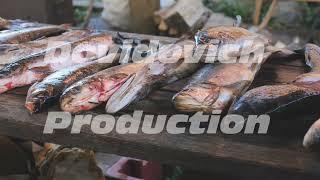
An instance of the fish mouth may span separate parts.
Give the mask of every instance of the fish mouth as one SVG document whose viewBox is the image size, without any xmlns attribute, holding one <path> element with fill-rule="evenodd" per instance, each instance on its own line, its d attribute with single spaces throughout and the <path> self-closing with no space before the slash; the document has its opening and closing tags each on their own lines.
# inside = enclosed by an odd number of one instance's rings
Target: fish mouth
<svg viewBox="0 0 320 180">
<path fill-rule="evenodd" d="M 35 99 L 31 101 L 27 101 L 25 104 L 26 109 L 31 113 L 33 114 L 34 113 L 40 112 L 41 107 L 40 109 L 41 104 L 40 106 L 40 100 Z"/>
<path fill-rule="evenodd" d="M 89 93 L 85 93 L 84 92 L 85 96 L 81 96 L 81 94 L 76 93 L 74 94 L 75 91 L 72 91 L 76 89 L 77 88 L 72 88 L 68 93 L 61 96 L 60 101 L 60 108 L 64 111 L 72 113 L 77 113 L 88 110 L 92 109 L 100 104 L 98 101 L 96 103 L 92 103 L 89 99 L 93 99 L 93 97 L 98 96 L 99 92 L 95 91 L 87 92 Z"/>
<path fill-rule="evenodd" d="M 240 103 L 236 103 L 230 108 L 229 113 L 232 114 L 236 114 L 244 116 L 254 115 L 257 114 L 255 110 L 251 107 L 250 103 L 244 102 L 238 102 Z"/>
<path fill-rule="evenodd" d="M 95 91 L 90 92 L 89 88 L 88 88 L 89 94 L 83 97 L 77 97 L 74 95 L 67 95 L 61 96 L 60 102 L 61 104 L 61 109 L 64 111 L 72 113 L 79 113 L 81 112 L 90 110 L 100 105 L 104 102 L 105 102 L 116 92 L 127 79 L 127 77 L 116 82 L 109 81 L 107 82 L 115 83 L 111 86 L 106 90 L 105 91 L 102 87 L 98 88 L 95 88 Z M 83 94 L 82 92 L 78 95 Z"/>
<path fill-rule="evenodd" d="M 305 135 L 303 141 L 303 146 L 306 148 L 310 149 L 314 149 L 319 150 L 320 148 L 320 120 L 317 120 L 310 128 L 306 134 Z"/>
</svg>

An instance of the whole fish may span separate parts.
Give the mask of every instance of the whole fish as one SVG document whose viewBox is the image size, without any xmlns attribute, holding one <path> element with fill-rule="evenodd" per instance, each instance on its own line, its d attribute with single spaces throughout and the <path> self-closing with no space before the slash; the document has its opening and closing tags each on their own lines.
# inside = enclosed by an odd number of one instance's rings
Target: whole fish
<svg viewBox="0 0 320 180">
<path fill-rule="evenodd" d="M 214 110 L 220 110 L 225 112 L 237 97 L 245 91 L 249 87 L 261 65 L 270 54 L 270 53 L 264 54 L 264 49 L 267 44 L 268 46 L 268 41 L 245 29 L 238 27 L 226 27 L 221 27 L 210 28 L 207 30 L 198 32 L 196 39 L 198 44 L 209 44 L 216 45 L 216 51 L 223 51 L 223 45 L 241 45 L 247 50 L 241 53 L 236 51 L 232 52 L 226 57 L 222 57 L 214 53 L 209 52 L 208 58 L 211 63 L 206 65 L 195 74 L 192 77 L 187 86 L 173 97 L 173 102 L 176 108 L 181 111 L 190 112 L 202 111 L 211 113 Z M 252 45 L 242 45 L 246 40 L 258 41 L 261 45 L 261 51 L 264 56 L 261 62 L 255 61 L 254 59 L 250 60 L 249 57 L 250 52 L 255 52 L 260 49 L 254 46 L 257 43 L 252 43 Z M 240 58 L 240 55 L 248 57 L 248 62 L 242 63 L 238 62 L 226 63 L 222 63 L 222 58 L 226 58 L 225 60 L 237 58 Z M 219 64 L 216 60 L 221 61 Z"/>
<path fill-rule="evenodd" d="M 80 40 L 80 41 L 64 44 L 59 47 L 61 51 L 57 51 L 55 47 L 46 51 L 46 53 L 42 53 L 38 54 L 22 59 L 16 61 L 12 63 L 5 65 L 3 69 L 0 70 L 0 94 L 14 88 L 23 86 L 28 85 L 41 80 L 50 74 L 56 71 L 76 64 L 80 64 L 84 62 L 91 61 L 98 58 L 105 56 L 108 50 L 113 44 L 112 37 L 108 35 L 104 34 L 96 34 L 89 37 Z M 91 47 L 96 49 L 87 49 Z M 98 52 L 91 52 L 95 50 Z M 68 47 L 71 45 L 70 50 Z"/>
<path fill-rule="evenodd" d="M 303 107 L 304 101 L 309 100 L 314 101 L 315 104 L 319 100 L 317 100 L 320 95 L 320 47 L 313 44 L 307 44 L 305 48 L 305 58 L 306 64 L 311 68 L 311 72 L 303 74 L 297 77 L 293 82 L 285 84 L 277 85 L 268 85 L 255 88 L 245 93 L 230 109 L 230 113 L 243 114 L 243 115 L 271 113 L 276 112 L 280 113 L 289 107 L 296 105 Z"/>
<path fill-rule="evenodd" d="M 145 65 L 142 63 L 133 63 L 131 64 L 126 64 L 113 67 L 104 70 L 83 79 L 79 81 L 72 85 L 64 91 L 60 99 L 60 106 L 63 111 L 74 113 L 78 113 L 84 111 L 90 110 L 107 101 L 112 94 L 133 74 L 135 73 Z"/>
<path fill-rule="evenodd" d="M 74 84 L 67 89 L 66 89 L 60 99 L 60 105 L 62 110 L 73 113 L 77 113 L 88 110 L 92 109 L 103 103 L 107 101 L 112 94 L 125 82 L 125 80 L 144 67 L 146 63 L 152 62 L 157 53 L 149 52 L 148 53 L 147 57 L 138 62 L 128 64 L 121 61 L 120 62 L 121 65 L 104 70 L 86 78 Z M 118 39 L 113 39 L 120 44 L 127 38 L 125 38 L 118 34 Z M 122 48 L 121 47 L 121 52 L 129 53 L 129 58 L 132 58 L 132 48 L 128 51 Z"/>
<path fill-rule="evenodd" d="M 303 142 L 303 146 L 306 148 L 310 149 L 314 149 L 319 150 L 320 148 L 320 119 L 313 123 L 313 124 L 307 132 L 304 137 Z"/>
<path fill-rule="evenodd" d="M 110 98 L 107 103 L 105 108 L 107 113 L 115 113 L 126 107 L 132 103 L 136 102 L 144 98 L 153 90 L 180 79 L 185 77 L 195 72 L 200 65 L 197 61 L 196 63 L 192 62 L 186 63 L 184 58 L 189 59 L 194 49 L 190 49 L 182 48 L 181 54 L 174 52 L 178 52 L 178 47 L 172 46 L 174 47 L 163 50 L 160 50 L 159 54 L 155 58 L 152 62 L 148 62 L 142 69 L 135 73 L 129 78 L 126 81 Z M 172 54 L 172 59 L 163 61 L 162 56 L 166 54 Z M 193 45 L 193 42 L 183 41 L 175 45 L 180 45 L 189 44 Z M 187 55 L 186 57 L 183 55 Z"/>
<path fill-rule="evenodd" d="M 24 43 L 16 44 L 4 44 L 0 45 L 0 65 L 4 65 L 23 58 L 32 54 L 35 54 L 43 52 L 47 49 L 50 43 L 59 42 L 66 42 L 70 43 L 89 36 L 91 32 L 86 30 L 71 30 L 73 31 L 68 31 L 58 36 L 50 37 L 44 39 L 36 40 Z"/>
<path fill-rule="evenodd" d="M 95 61 L 76 65 L 57 71 L 43 79 L 41 82 L 37 82 L 30 87 L 28 91 L 25 106 L 31 113 L 35 113 L 40 111 L 44 108 L 47 107 L 58 100 L 65 89 L 76 82 L 86 77 L 98 72 L 111 66 L 115 64 L 119 58 L 119 56 L 112 54 L 106 56 L 99 59 Z"/>
<path fill-rule="evenodd" d="M 43 27 L 38 27 L 28 28 L 20 30 L 14 31 L 10 31 L 5 33 L 1 33 L 0 36 L 0 44 L 17 44 L 34 40 L 44 37 L 56 35 L 60 34 L 66 31 L 66 30 L 64 27 L 60 26 L 45 26 Z"/>
</svg>

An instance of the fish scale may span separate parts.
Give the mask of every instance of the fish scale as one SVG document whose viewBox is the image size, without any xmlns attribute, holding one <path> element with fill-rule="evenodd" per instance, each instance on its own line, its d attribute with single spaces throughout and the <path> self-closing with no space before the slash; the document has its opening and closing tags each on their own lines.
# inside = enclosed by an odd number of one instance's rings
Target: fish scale
<svg viewBox="0 0 320 180">
<path fill-rule="evenodd" d="M 31 113 L 35 113 L 40 111 L 45 108 L 51 105 L 58 100 L 65 89 L 76 82 L 86 77 L 98 72 L 111 66 L 117 64 L 118 60 L 119 60 L 119 56 L 115 56 L 111 54 L 107 56 L 93 62 L 88 62 L 83 64 L 72 66 L 68 68 L 63 69 L 52 74 L 47 77 L 40 82 L 36 83 L 29 88 L 27 95 L 25 106 Z"/>
<path fill-rule="evenodd" d="M 28 85 L 41 80 L 50 74 L 56 71 L 73 65 L 78 64 L 96 59 L 106 55 L 109 48 L 114 45 L 112 39 L 112 37 L 106 34 L 95 34 L 77 41 L 76 42 L 66 43 L 58 47 L 62 49 L 65 48 L 71 44 L 71 52 L 78 47 L 78 45 L 91 45 L 96 47 L 99 46 L 103 47 L 103 51 L 93 54 L 87 53 L 91 55 L 87 58 L 81 59 L 74 59 L 71 55 L 64 58 L 58 58 L 54 56 L 46 56 L 49 54 L 55 52 L 55 48 L 50 49 L 45 52 L 35 54 L 5 65 L 3 69 L 0 70 L 0 93 L 5 92 L 13 88 Z M 11 88 L 4 86 L 9 83 L 13 83 Z M 85 47 L 84 49 L 80 51 L 87 51 Z"/>
<path fill-rule="evenodd" d="M 207 64 L 190 78 L 191 79 L 187 85 L 178 93 L 173 98 L 173 102 L 177 110 L 188 112 L 193 112 L 202 111 L 210 113 L 215 110 L 219 110 L 225 112 L 234 101 L 237 96 L 238 96 L 247 89 L 253 80 L 255 73 L 259 70 L 260 66 L 250 62 L 248 63 L 237 63 L 239 62 L 231 63 L 218 63 L 211 59 L 217 58 L 218 61 L 222 61 L 218 55 L 217 57 L 208 57 L 211 63 Z M 263 43 L 263 47 L 267 45 L 268 41 L 249 31 L 243 28 L 230 26 L 222 26 L 206 29 L 208 30 L 201 31 L 196 35 L 196 39 L 204 39 L 198 43 L 203 43 L 209 45 L 213 45 L 212 42 L 218 41 L 217 52 L 224 50 L 220 49 L 225 45 L 241 45 L 246 40 L 256 40 Z M 253 46 L 245 47 L 243 45 L 242 49 L 247 48 L 250 53 L 250 49 L 256 50 L 257 47 Z M 240 54 L 237 52 L 231 54 L 231 58 L 237 58 Z"/>
</svg>

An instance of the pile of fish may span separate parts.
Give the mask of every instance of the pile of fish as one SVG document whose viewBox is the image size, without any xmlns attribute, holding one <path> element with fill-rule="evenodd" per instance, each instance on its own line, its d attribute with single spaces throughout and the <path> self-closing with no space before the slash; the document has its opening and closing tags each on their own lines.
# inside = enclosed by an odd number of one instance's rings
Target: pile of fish
<svg viewBox="0 0 320 180">
<path fill-rule="evenodd" d="M 306 99 L 320 96 L 320 48 L 313 44 L 307 44 L 303 50 L 306 64 L 311 68 L 311 72 L 298 76 L 294 82 L 280 85 L 264 86 L 247 91 L 264 62 L 273 58 L 286 60 L 300 53 L 287 50 L 274 48 L 265 37 L 240 27 L 228 26 L 214 27 L 199 31 L 195 36 L 195 41 L 190 40 L 188 36 L 180 39 L 174 43 L 148 55 L 138 62 L 121 61 L 120 53 L 125 50 L 121 44 L 124 37 L 113 37 L 105 33 L 99 33 L 86 30 L 72 30 L 66 26 L 45 26 L 37 24 L 27 24 L 23 22 L 0 19 L 0 65 L 4 67 L 0 68 L 0 94 L 18 87 L 31 85 L 27 95 L 25 106 L 31 113 L 40 112 L 55 103 L 59 103 L 62 110 L 73 113 L 78 113 L 90 110 L 102 104 L 106 104 L 105 109 L 107 113 L 115 113 L 138 101 L 142 100 L 155 90 L 178 80 L 191 76 L 190 80 L 185 87 L 173 97 L 172 101 L 177 110 L 185 112 L 192 112 L 201 111 L 209 113 L 217 110 L 226 113 L 232 113 L 246 115 L 271 113 L 275 111 L 279 112 L 293 104 L 298 104 Z M 318 144 L 320 131 L 318 121 L 306 135 L 304 144 L 309 147 L 313 144 Z M 220 55 L 224 47 L 231 47 L 227 45 L 237 45 L 242 48 Z M 181 53 L 175 53 L 187 45 L 193 48 L 183 48 Z M 236 61 L 232 63 L 226 63 L 222 61 Z M 19 28 L 19 26 L 27 26 L 27 28 Z M 113 47 L 117 51 L 112 51 Z M 129 51 L 129 56 L 133 55 Z M 258 57 L 253 55 L 258 53 Z M 257 58 L 262 58 L 258 62 Z M 91 47 L 100 47 L 96 49 Z"/>
</svg>

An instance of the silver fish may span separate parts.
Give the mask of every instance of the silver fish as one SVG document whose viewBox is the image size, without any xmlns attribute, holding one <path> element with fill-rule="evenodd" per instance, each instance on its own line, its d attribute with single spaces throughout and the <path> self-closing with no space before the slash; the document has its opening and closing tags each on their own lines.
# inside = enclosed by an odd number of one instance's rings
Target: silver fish
<svg viewBox="0 0 320 180">
<path fill-rule="evenodd" d="M 66 31 L 66 30 L 64 27 L 60 26 L 45 26 L 43 27 L 38 27 L 28 28 L 20 30 L 14 31 L 10 31 L 6 33 L 1 33 L 0 36 L 0 44 L 17 44 L 34 40 L 44 37 L 61 34 L 62 33 Z"/>
<path fill-rule="evenodd" d="M 6 65 L 0 71 L 0 94 L 14 88 L 32 84 L 33 83 L 41 80 L 50 74 L 56 71 L 73 65 L 82 63 L 87 61 L 91 61 L 98 58 L 105 56 L 108 50 L 113 44 L 112 37 L 108 35 L 104 34 L 96 34 L 76 42 L 71 42 L 71 52 L 76 52 L 85 58 L 73 57 L 69 54 L 61 57 L 55 55 L 56 51 L 55 48 L 47 50 L 47 53 L 42 53 L 34 55 L 27 57 Z M 89 46 L 100 47 L 100 52 L 92 52 L 86 48 Z M 63 49 L 70 45 L 68 43 L 61 46 L 60 48 L 63 52 Z"/>
<path fill-rule="evenodd" d="M 78 81 L 86 77 L 98 72 L 111 66 L 117 63 L 119 56 L 113 55 L 112 53 L 107 56 L 99 59 L 95 61 L 77 65 L 62 69 L 52 74 L 45 78 L 40 82 L 35 83 L 29 88 L 26 100 L 25 107 L 32 113 L 38 112 L 47 107 L 58 100 L 66 88 Z"/>
<path fill-rule="evenodd" d="M 136 102 L 144 98 L 153 90 L 168 84 L 174 81 L 181 79 L 190 75 L 197 70 L 201 63 L 186 63 L 183 54 L 191 55 L 194 49 L 182 49 L 182 54 L 174 53 L 178 50 L 173 47 L 160 51 L 157 57 L 153 61 L 148 63 L 140 70 L 134 74 L 111 96 L 106 105 L 106 112 L 111 113 L 115 113 L 126 107 L 132 103 Z M 172 54 L 172 60 L 167 61 L 163 62 L 161 58 L 162 54 Z M 185 41 L 177 43 L 182 45 L 189 44 L 193 45 L 193 42 Z"/>
</svg>

